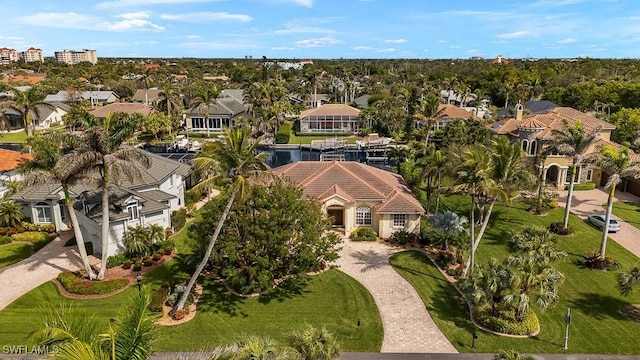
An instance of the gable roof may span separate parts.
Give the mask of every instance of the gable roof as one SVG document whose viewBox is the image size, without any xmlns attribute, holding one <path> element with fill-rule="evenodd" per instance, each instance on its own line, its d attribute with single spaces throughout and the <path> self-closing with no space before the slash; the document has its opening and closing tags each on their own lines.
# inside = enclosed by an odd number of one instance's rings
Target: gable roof
<svg viewBox="0 0 640 360">
<path fill-rule="evenodd" d="M 212 104 L 208 104 L 209 115 L 222 115 L 232 117 L 247 111 L 245 106 L 240 102 L 233 97 L 217 98 Z M 195 115 L 203 115 L 206 113 L 205 108 L 208 105 L 201 104 L 188 110 L 188 114 Z"/>
<path fill-rule="evenodd" d="M 6 172 L 11 171 L 17 168 L 21 164 L 30 160 L 33 158 L 30 154 L 24 154 L 17 151 L 0 148 L 0 172 Z"/>
<path fill-rule="evenodd" d="M 119 96 L 113 91 L 81 91 L 71 94 L 67 91 L 62 90 L 54 94 L 48 94 L 43 101 L 48 102 L 69 102 L 74 96 L 74 95 L 79 97 L 84 100 L 92 100 L 98 102 L 106 102 L 111 98 L 115 99 L 119 99 Z"/>
<path fill-rule="evenodd" d="M 146 97 L 147 101 L 152 102 L 156 100 L 159 96 L 162 91 L 163 90 L 161 90 L 157 88 L 151 88 L 149 89 L 137 89 L 135 93 L 132 98 L 132 102 L 145 102 L 145 91 L 146 93 Z"/>
<path fill-rule="evenodd" d="M 443 114 L 439 118 L 446 119 L 464 119 L 462 120 L 472 119 L 480 121 L 481 119 L 477 116 L 455 105 L 451 104 L 440 104 L 438 107 L 439 110 L 443 110 Z"/>
<path fill-rule="evenodd" d="M 126 201 L 133 197 L 137 199 L 140 206 L 139 213 L 143 215 L 150 214 L 168 209 L 168 205 L 147 196 L 145 192 L 138 192 L 118 186 L 111 186 L 109 189 L 109 216 L 110 220 L 122 220 L 128 218 L 127 207 Z M 82 209 L 83 203 L 101 203 L 102 193 L 102 189 L 97 189 L 92 191 L 86 191 L 78 198 L 74 204 L 74 208 L 78 210 Z M 99 224 L 102 224 L 102 210 L 101 206 L 92 206 L 85 215 Z"/>
<path fill-rule="evenodd" d="M 140 114 L 144 116 L 149 114 L 153 111 L 153 107 L 142 103 L 112 103 L 91 111 L 89 113 L 98 118 L 106 118 L 110 112 L 111 113 L 120 112 L 128 114 Z"/>
<path fill-rule="evenodd" d="M 302 112 L 299 116 L 299 118 L 305 118 L 311 116 L 359 116 L 360 110 L 351 106 L 342 104 L 325 104 L 316 108 L 308 109 Z"/>
<path fill-rule="evenodd" d="M 409 213 L 424 213 L 422 206 L 409 190 L 401 176 L 378 168 L 356 162 L 301 161 L 289 164 L 272 169 L 275 174 L 289 178 L 298 185 L 303 186 L 304 195 L 322 200 L 334 195 L 338 195 L 353 202 L 358 201 L 364 201 L 381 202 L 380 208 L 382 212 Z M 391 204 L 384 204 L 389 200 Z"/>
</svg>

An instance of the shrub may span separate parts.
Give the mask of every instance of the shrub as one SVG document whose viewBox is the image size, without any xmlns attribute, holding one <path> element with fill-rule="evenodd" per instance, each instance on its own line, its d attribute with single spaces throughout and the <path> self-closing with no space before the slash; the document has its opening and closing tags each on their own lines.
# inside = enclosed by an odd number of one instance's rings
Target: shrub
<svg viewBox="0 0 640 360">
<path fill-rule="evenodd" d="M 152 263 L 154 262 L 152 258 L 147 258 L 142 261 L 143 266 L 148 267 L 154 264 Z"/>
<path fill-rule="evenodd" d="M 49 237 L 47 233 L 36 231 L 26 231 L 26 232 L 14 234 L 11 237 L 13 241 L 18 241 L 35 243 L 39 242 L 48 241 Z"/>
<path fill-rule="evenodd" d="M 165 255 L 170 255 L 175 246 L 175 242 L 173 240 L 169 239 L 166 240 L 160 243 L 160 250 L 162 250 Z"/>
<path fill-rule="evenodd" d="M 20 227 L 21 227 L 26 231 L 39 231 L 39 228 L 37 224 L 35 224 L 28 222 L 24 222 L 24 221 L 20 223 Z"/>
<path fill-rule="evenodd" d="M 586 182 L 588 183 L 578 184 L 574 184 L 574 190 L 578 191 L 587 190 L 592 190 L 596 188 L 596 184 L 592 182 Z"/>
<path fill-rule="evenodd" d="M 293 124 L 288 123 L 284 124 L 283 124 L 279 127 L 275 137 L 275 140 L 276 144 L 285 144 L 289 143 L 291 133 L 292 125 Z"/>
<path fill-rule="evenodd" d="M 565 229 L 562 222 L 555 222 L 550 224 L 549 229 L 552 232 L 559 235 L 569 235 L 574 233 L 574 230 L 570 224 L 569 224 L 567 228 Z"/>
<path fill-rule="evenodd" d="M 524 202 L 530 206 L 529 211 L 535 214 L 542 214 L 546 213 L 551 210 L 557 208 L 559 204 L 558 203 L 557 196 L 553 194 L 549 193 L 545 193 L 542 198 L 541 203 L 538 203 L 537 195 L 535 196 L 524 196 Z"/>
<path fill-rule="evenodd" d="M 404 245 L 418 242 L 420 238 L 419 235 L 405 230 L 401 230 L 394 233 L 392 235 L 390 240 L 394 243 L 396 243 L 400 245 Z"/>
<path fill-rule="evenodd" d="M 154 253 L 151 258 L 153 261 L 157 261 L 161 259 L 162 257 L 162 253 Z"/>
<path fill-rule="evenodd" d="M 180 208 L 180 209 L 173 211 L 172 215 L 171 216 L 171 223 L 176 232 L 180 231 L 180 229 L 182 229 L 186 223 L 187 214 L 187 210 L 184 208 Z"/>
<path fill-rule="evenodd" d="M 141 260 L 137 260 L 133 265 L 133 271 L 136 272 L 140 271 L 142 268 L 142 262 Z"/>
<path fill-rule="evenodd" d="M 105 294 L 113 292 L 126 286 L 129 284 L 128 280 L 123 279 L 119 279 L 104 281 L 92 281 L 80 278 L 77 274 L 69 272 L 63 272 L 58 275 L 58 280 L 67 291 L 74 294 L 83 295 L 88 295 Z"/>
<path fill-rule="evenodd" d="M 122 266 L 125 261 L 129 260 L 125 253 L 119 253 L 121 254 L 116 254 L 108 257 L 107 260 L 107 268 L 112 268 L 118 266 Z"/>
<path fill-rule="evenodd" d="M 2 245 L 7 244 L 12 242 L 12 240 L 10 236 L 2 235 L 0 235 L 0 245 Z"/>
<path fill-rule="evenodd" d="M 174 307 L 179 301 L 183 293 L 179 293 L 174 291 L 171 295 L 168 296 L 165 304 L 170 307 Z M 185 308 L 188 308 L 189 306 L 193 301 L 193 295 L 194 294 L 190 293 L 187 298 L 185 302 Z"/>
<path fill-rule="evenodd" d="M 181 309 L 181 310 L 176 311 L 173 316 L 173 319 L 176 320 L 180 320 L 184 318 L 187 314 L 187 312 L 185 309 Z"/>
<path fill-rule="evenodd" d="M 17 233 L 17 228 L 13 227 L 0 227 L 0 235 L 5 236 L 10 236 Z"/>
<path fill-rule="evenodd" d="M 41 231 L 49 233 L 55 233 L 56 231 L 55 224 L 42 224 L 38 225 L 38 230 Z"/>
<path fill-rule="evenodd" d="M 473 313 L 474 318 L 477 323 L 491 330 L 502 333 L 514 335 L 530 335 L 539 328 L 539 321 L 534 311 L 530 310 L 523 317 L 522 321 L 518 321 L 515 317 L 515 310 L 512 308 L 500 309 L 498 312 L 498 316 L 493 316 L 491 306 L 487 304 L 482 306 L 475 307 Z"/>
<path fill-rule="evenodd" d="M 603 259 L 601 258 L 599 253 L 592 252 L 584 255 L 583 254 L 584 264 L 587 268 L 599 270 L 611 270 L 618 269 L 622 266 L 619 262 L 608 256 Z"/>
<path fill-rule="evenodd" d="M 192 189 L 185 192 L 184 193 L 184 197 L 185 205 L 188 207 L 193 205 L 199 201 L 202 197 L 202 195 L 200 191 L 195 191 Z"/>
<path fill-rule="evenodd" d="M 132 265 L 132 261 L 127 259 L 128 260 L 125 260 L 122 264 L 122 268 L 125 269 L 130 269 Z"/>
<path fill-rule="evenodd" d="M 162 312 L 163 306 L 166 300 L 167 300 L 168 292 L 168 287 L 163 286 L 154 292 L 149 306 L 149 310 L 153 312 Z"/>
<path fill-rule="evenodd" d="M 373 229 L 367 228 L 359 228 L 350 233 L 352 234 L 350 234 L 349 238 L 353 241 L 376 241 L 377 239 L 377 234 Z"/>
</svg>

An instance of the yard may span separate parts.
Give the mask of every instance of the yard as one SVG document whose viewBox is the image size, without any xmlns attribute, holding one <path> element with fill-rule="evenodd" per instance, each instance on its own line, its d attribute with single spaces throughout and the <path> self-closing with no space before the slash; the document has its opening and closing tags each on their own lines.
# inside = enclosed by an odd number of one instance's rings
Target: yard
<svg viewBox="0 0 640 360">
<path fill-rule="evenodd" d="M 500 337 L 479 331 L 475 351 L 470 348 L 472 329 L 466 304 L 435 266 L 421 253 L 413 251 L 398 254 L 392 258 L 391 263 L 402 275 L 416 287 L 432 317 L 457 349 L 462 352 L 494 352 L 499 349 L 515 349 L 524 353 L 561 353 L 564 339 L 564 315 L 569 307 L 573 317 L 570 329 L 569 353 L 620 354 L 640 354 L 640 324 L 627 319 L 620 314 L 620 310 L 629 304 L 640 303 L 640 288 L 629 299 L 619 295 L 616 286 L 617 271 L 604 272 L 585 268 L 582 264 L 582 254 L 598 250 L 600 232 L 572 214 L 571 224 L 576 230 L 576 234 L 560 238 L 558 245 L 570 255 L 556 267 L 566 276 L 559 292 L 559 304 L 542 312 L 536 309 L 541 325 L 541 331 L 538 336 L 527 339 L 517 339 Z M 535 216 L 526 212 L 524 203 L 515 203 L 512 208 L 496 206 L 488 229 L 477 251 L 477 263 L 485 263 L 491 256 L 503 260 L 509 252 L 506 242 L 510 231 L 526 224 L 545 226 L 552 222 L 561 221 L 564 209 L 560 208 L 554 210 L 545 216 Z M 622 264 L 622 270 L 640 264 L 639 259 L 614 242 L 610 240 L 607 253 Z M 461 196 L 450 196 L 443 199 L 444 206 L 466 215 L 469 209 L 468 198 Z"/>
<path fill-rule="evenodd" d="M 27 135 L 25 131 L 20 131 L 16 132 L 0 132 L 0 143 L 22 143 L 26 142 L 27 138 Z"/>
<path fill-rule="evenodd" d="M 23 260 L 29 257 L 46 245 L 53 239 L 47 238 L 40 241 L 28 242 L 16 241 L 6 244 L 0 246 L 0 269 Z"/>
<path fill-rule="evenodd" d="M 336 137 L 339 139 L 343 140 L 343 139 L 347 141 L 347 144 L 355 144 L 357 140 L 361 140 L 361 137 L 355 136 L 331 136 L 327 135 L 309 136 L 297 136 L 292 132 L 289 140 L 289 144 L 302 144 L 306 145 L 310 144 L 314 140 L 323 140 L 330 139 Z"/>
<path fill-rule="evenodd" d="M 640 204 L 636 202 L 624 202 L 621 201 L 613 203 L 613 214 L 624 220 L 637 228 L 640 228 Z"/>
<path fill-rule="evenodd" d="M 287 281 L 275 290 L 258 298 L 245 299 L 230 295 L 220 282 L 212 280 L 201 280 L 204 290 L 195 318 L 186 324 L 158 328 L 157 351 L 199 350 L 229 343 L 242 334 L 253 334 L 282 340 L 286 335 L 308 324 L 325 327 L 336 335 L 345 351 L 379 351 L 382 343 L 382 326 L 378 311 L 372 297 L 361 284 L 338 270 L 332 269 L 319 275 Z M 88 313 L 96 313 L 96 320 L 106 323 L 120 311 L 121 304 L 139 291 L 134 286 L 119 294 L 100 299 L 88 300 L 74 300 L 62 296 L 53 282 L 48 282 L 28 293 L 0 312 L 0 346 L 25 344 L 27 336 L 37 325 L 44 304 L 73 304 L 86 308 Z M 188 252 L 189 241 L 184 230 L 174 238 L 180 254 L 144 277 L 143 282 L 156 288 L 176 274 L 184 270 L 181 255 Z"/>
</svg>

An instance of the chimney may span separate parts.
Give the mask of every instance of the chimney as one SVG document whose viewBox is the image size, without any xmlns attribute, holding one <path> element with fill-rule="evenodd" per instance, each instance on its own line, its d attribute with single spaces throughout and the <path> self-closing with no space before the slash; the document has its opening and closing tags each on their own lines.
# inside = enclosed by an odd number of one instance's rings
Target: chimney
<svg viewBox="0 0 640 360">
<path fill-rule="evenodd" d="M 523 106 L 519 103 L 515 106 L 516 114 L 516 120 L 522 120 L 523 116 Z"/>
</svg>

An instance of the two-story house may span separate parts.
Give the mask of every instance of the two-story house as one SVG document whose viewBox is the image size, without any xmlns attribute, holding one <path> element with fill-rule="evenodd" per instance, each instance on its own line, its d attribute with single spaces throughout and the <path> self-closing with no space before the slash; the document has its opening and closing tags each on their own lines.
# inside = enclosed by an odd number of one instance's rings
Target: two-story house
<svg viewBox="0 0 640 360">
<path fill-rule="evenodd" d="M 239 119 L 249 117 L 248 108 L 241 101 L 234 97 L 221 97 L 209 104 L 201 104 L 186 110 L 185 115 L 185 126 L 187 131 L 192 132 L 204 132 L 221 133 L 224 128 L 233 128 Z"/>
</svg>

